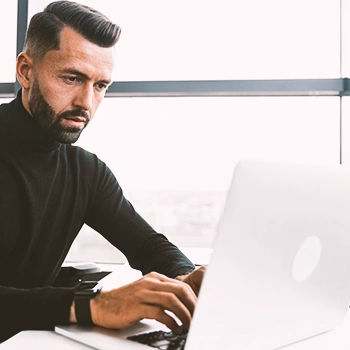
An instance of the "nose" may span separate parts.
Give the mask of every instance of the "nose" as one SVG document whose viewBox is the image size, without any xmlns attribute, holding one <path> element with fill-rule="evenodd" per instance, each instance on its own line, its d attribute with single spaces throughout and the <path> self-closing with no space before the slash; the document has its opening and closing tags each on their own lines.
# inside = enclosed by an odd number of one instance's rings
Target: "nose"
<svg viewBox="0 0 350 350">
<path fill-rule="evenodd" d="M 91 87 L 90 84 L 86 84 L 78 93 L 75 98 L 74 103 L 77 107 L 87 111 L 91 110 L 93 106 L 94 92 L 94 88 L 91 84 Z"/>
</svg>

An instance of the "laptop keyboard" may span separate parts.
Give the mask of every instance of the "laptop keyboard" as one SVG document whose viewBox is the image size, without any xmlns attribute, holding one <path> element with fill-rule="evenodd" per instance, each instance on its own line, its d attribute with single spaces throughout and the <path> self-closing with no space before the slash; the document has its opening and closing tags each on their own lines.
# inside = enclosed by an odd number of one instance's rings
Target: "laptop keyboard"
<svg viewBox="0 0 350 350">
<path fill-rule="evenodd" d="M 183 350 L 186 342 L 187 334 L 187 330 L 180 334 L 176 334 L 171 332 L 159 331 L 155 331 L 153 332 L 140 334 L 128 337 L 127 339 L 141 343 L 157 349 L 164 350 Z"/>
</svg>

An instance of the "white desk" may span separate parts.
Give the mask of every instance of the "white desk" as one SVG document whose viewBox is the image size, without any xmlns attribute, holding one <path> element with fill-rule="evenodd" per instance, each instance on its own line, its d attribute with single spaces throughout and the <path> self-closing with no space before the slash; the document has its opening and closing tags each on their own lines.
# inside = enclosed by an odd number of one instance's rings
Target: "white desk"
<svg viewBox="0 0 350 350">
<path fill-rule="evenodd" d="M 50 331 L 23 331 L 0 345 L 0 350 L 16 350 L 20 349 L 33 350 L 63 350 L 87 350 L 92 348 L 81 344 Z M 350 350 L 350 315 L 349 313 L 343 324 L 335 330 L 294 344 L 283 348 L 283 350 Z M 146 346 L 144 350 L 148 349 Z"/>
<path fill-rule="evenodd" d="M 18 350 L 22 349 L 29 350 L 48 350 L 46 349 L 55 350 L 83 350 L 92 349 L 92 348 L 79 343 L 62 336 L 52 331 L 23 331 L 1 344 L 0 347 L 1 350 Z"/>
<path fill-rule="evenodd" d="M 0 350 L 16 350 L 20 349 L 33 350 L 59 350 L 63 349 L 68 350 L 85 350 L 93 348 L 83 345 L 72 340 L 66 338 L 52 331 L 23 331 L 0 345 Z M 283 348 L 283 350 L 350 350 L 350 313 L 348 313 L 343 323 L 337 329 L 305 340 Z M 114 286 L 123 285 L 133 280 L 138 279 L 141 275 L 140 271 L 131 270 L 128 265 L 119 265 L 114 267 L 116 274 L 107 276 L 104 281 L 106 282 L 106 290 Z"/>
</svg>

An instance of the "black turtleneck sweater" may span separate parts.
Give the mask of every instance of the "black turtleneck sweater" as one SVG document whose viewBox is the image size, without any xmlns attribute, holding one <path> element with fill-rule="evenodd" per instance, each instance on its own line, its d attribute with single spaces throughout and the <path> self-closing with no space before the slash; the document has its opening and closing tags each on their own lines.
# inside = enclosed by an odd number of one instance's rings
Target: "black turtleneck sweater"
<svg viewBox="0 0 350 350">
<path fill-rule="evenodd" d="M 59 143 L 51 139 L 23 107 L 20 90 L 16 99 L 10 103 L 0 105 L 0 315 L 1 319 L 0 334 L 0 342 L 25 329 L 52 329 L 55 324 L 69 324 L 70 305 L 73 299 L 73 289 L 51 287 L 54 281 L 73 241 L 84 224 L 89 225 L 125 254 L 132 267 L 141 270 L 143 274 L 154 271 L 173 277 L 193 271 L 194 266 L 181 252 L 162 235 L 156 232 L 137 214 L 132 206 L 126 199 L 115 177 L 106 165 L 93 154 L 79 147 Z"/>
</svg>

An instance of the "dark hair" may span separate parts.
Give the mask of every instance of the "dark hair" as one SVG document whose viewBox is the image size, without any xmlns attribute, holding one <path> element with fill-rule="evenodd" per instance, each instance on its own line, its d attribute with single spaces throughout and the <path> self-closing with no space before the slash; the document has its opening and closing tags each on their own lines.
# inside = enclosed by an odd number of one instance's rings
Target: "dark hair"
<svg viewBox="0 0 350 350">
<path fill-rule="evenodd" d="M 64 27 L 70 27 L 89 41 L 101 47 L 111 47 L 115 45 L 119 38 L 121 30 L 120 27 L 113 23 L 104 15 L 98 11 L 90 7 L 75 2 L 67 1 L 57 1 L 48 5 L 43 12 L 36 13 L 31 20 L 26 35 L 24 46 L 24 50 L 37 59 L 42 59 L 48 51 L 60 49 L 60 38 L 61 32 Z"/>
</svg>

